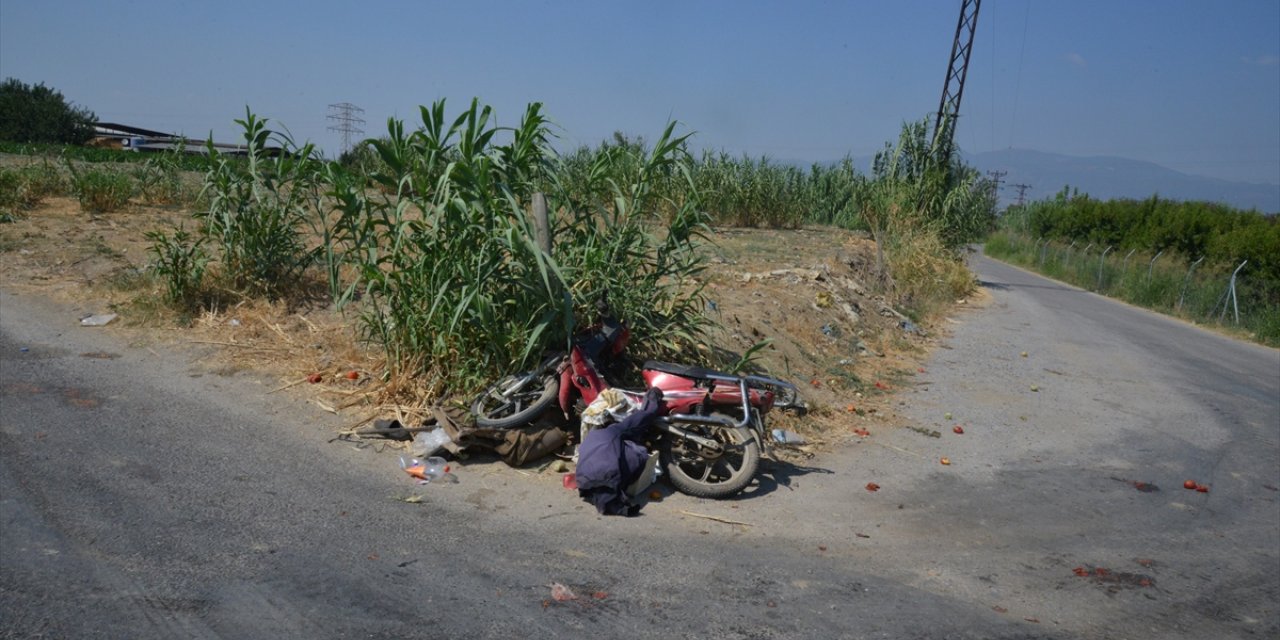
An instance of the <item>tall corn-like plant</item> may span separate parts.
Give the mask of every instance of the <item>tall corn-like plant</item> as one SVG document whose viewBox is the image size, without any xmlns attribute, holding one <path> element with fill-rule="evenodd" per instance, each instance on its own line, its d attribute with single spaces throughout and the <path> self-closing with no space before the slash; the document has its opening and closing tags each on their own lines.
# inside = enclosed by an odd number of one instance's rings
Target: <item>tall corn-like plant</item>
<svg viewBox="0 0 1280 640">
<path fill-rule="evenodd" d="M 635 337 L 636 353 L 641 356 L 673 356 L 688 350 L 702 335 L 706 320 L 702 313 L 705 302 L 695 278 L 705 269 L 704 257 L 698 251 L 698 241 L 706 236 L 708 216 L 700 208 L 686 145 L 689 136 L 674 136 L 675 123 L 669 124 L 653 147 L 637 159 L 635 150 L 618 146 L 597 155 L 589 171 L 592 182 L 588 192 L 608 195 L 581 209 L 571 209 L 556 230 L 555 260 L 569 281 L 576 305 L 582 309 L 601 296 L 607 294 L 611 307 L 627 320 Z M 653 233 L 659 213 L 665 221 L 665 234 Z"/>
<path fill-rule="evenodd" d="M 553 261 L 535 246 L 524 210 L 535 184 L 543 182 L 549 160 L 547 125 L 538 105 L 531 105 L 515 129 L 494 126 L 492 110 L 475 102 L 453 121 L 446 121 L 444 101 L 421 109 L 422 127 L 407 134 L 402 122 L 389 120 L 387 136 L 366 143 L 377 153 L 383 170 L 373 176 L 381 192 L 366 197 L 358 180 L 334 179 L 331 197 L 338 211 L 326 252 L 356 266 L 357 277 L 343 291 L 359 287 L 366 292 L 369 305 L 361 317 L 366 334 L 386 347 L 390 361 L 405 373 L 432 373 L 437 389 L 476 383 L 495 369 L 529 360 L 552 335 L 566 335 L 565 319 L 571 317 L 571 300 Z M 506 145 L 494 142 L 499 133 L 511 139 Z M 341 168 L 332 164 L 329 170 L 341 177 Z"/>
<path fill-rule="evenodd" d="M 862 212 L 878 244 L 878 265 L 883 268 L 883 249 L 896 229 L 926 230 L 938 236 L 944 246 L 952 250 L 978 238 L 990 229 L 994 221 L 994 194 L 976 170 L 962 165 L 949 149 L 940 152 L 936 139 L 943 136 L 949 123 L 944 122 L 944 131 L 935 132 L 935 140 L 929 140 L 927 122 L 905 123 L 896 145 L 888 144 L 875 158 L 872 178 L 862 202 Z"/>
<path fill-rule="evenodd" d="M 611 151 L 580 158 L 576 181 L 566 180 L 550 147 L 549 127 L 538 103 L 529 106 L 516 128 L 497 127 L 492 111 L 475 101 L 456 118 L 447 120 L 444 101 L 420 109 L 421 125 L 409 133 L 401 121 L 390 120 L 386 136 L 365 142 L 378 156 L 377 191 L 366 194 L 358 180 L 334 179 L 330 195 L 331 256 L 355 267 L 355 278 L 334 288 L 349 293 L 354 287 L 366 293 L 361 322 L 367 336 L 385 346 L 391 364 L 405 374 L 424 374 L 436 392 L 464 390 L 540 357 L 544 350 L 564 347 L 579 317 L 574 311 L 590 309 L 597 296 L 607 291 L 612 305 L 630 322 L 638 345 L 661 342 L 673 345 L 699 328 L 701 304 L 688 277 L 698 270 L 690 243 L 703 219 L 687 197 L 679 206 L 664 203 L 659 184 L 673 176 L 689 175 L 680 155 L 684 139 L 667 135 L 645 156 L 635 158 L 633 145 L 617 145 Z M 556 243 L 550 256 L 535 243 L 526 208 L 535 189 L 549 192 Z M 667 233 L 660 240 L 648 231 L 662 205 L 675 209 Z"/>
<path fill-rule="evenodd" d="M 259 119 L 246 108 L 246 119 L 234 121 L 243 128 L 245 161 L 233 161 L 218 152 L 210 139 L 207 144 L 210 167 L 204 177 L 201 195 L 209 205 L 195 215 L 202 223 L 205 236 L 214 240 L 221 250 L 222 274 L 235 289 L 276 298 L 298 284 L 305 269 L 315 261 L 318 251 L 306 247 L 300 231 L 310 222 L 311 203 L 314 199 L 318 166 L 312 144 L 297 146 L 288 135 L 267 129 L 267 119 Z"/>
</svg>

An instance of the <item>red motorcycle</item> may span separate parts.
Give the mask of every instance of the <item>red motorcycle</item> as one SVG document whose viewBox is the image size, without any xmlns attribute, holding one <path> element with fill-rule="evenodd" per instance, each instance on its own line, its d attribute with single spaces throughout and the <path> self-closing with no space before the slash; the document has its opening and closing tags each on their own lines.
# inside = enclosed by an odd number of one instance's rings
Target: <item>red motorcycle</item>
<svg viewBox="0 0 1280 640">
<path fill-rule="evenodd" d="M 653 445 L 658 447 L 665 472 L 677 490 L 696 497 L 723 498 L 737 493 L 749 484 L 757 469 L 762 450 L 771 455 L 771 444 L 763 417 L 774 408 L 804 411 L 794 384 L 762 376 L 738 376 L 698 367 L 650 361 L 641 368 L 646 390 L 622 392 L 638 406 L 649 387 L 663 390 L 662 406 L 655 422 Z M 616 363 L 631 336 L 626 326 L 609 316 L 602 304 L 601 321 L 573 339 L 570 353 L 553 355 L 534 370 L 505 377 L 485 390 L 471 406 L 479 427 L 510 428 L 531 422 L 557 401 L 567 417 L 573 414 L 579 403 L 585 408 L 609 385 L 604 379 L 600 365 Z"/>
</svg>

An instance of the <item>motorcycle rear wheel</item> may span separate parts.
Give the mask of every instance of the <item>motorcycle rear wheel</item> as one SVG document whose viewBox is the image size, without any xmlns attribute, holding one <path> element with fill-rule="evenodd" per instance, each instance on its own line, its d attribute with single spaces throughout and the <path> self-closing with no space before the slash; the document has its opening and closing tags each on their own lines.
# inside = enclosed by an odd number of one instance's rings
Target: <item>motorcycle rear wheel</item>
<svg viewBox="0 0 1280 640">
<path fill-rule="evenodd" d="M 712 427 L 683 424 L 681 428 L 718 441 L 725 447 L 718 455 L 702 455 L 697 444 L 682 441 L 678 436 L 668 435 L 664 439 L 661 451 L 663 464 L 669 478 L 676 489 L 690 496 L 714 499 L 726 498 L 739 492 L 751 482 L 757 469 L 760 457 L 759 444 L 749 428 L 736 428 Z M 722 414 L 712 414 L 718 417 L 729 417 Z"/>
<path fill-rule="evenodd" d="M 553 372 L 531 379 L 518 389 L 504 395 L 503 390 L 529 375 L 529 371 L 507 376 L 487 388 L 473 403 L 471 410 L 476 419 L 476 425 L 483 428 L 506 429 L 522 426 L 533 421 L 556 400 L 559 390 L 559 378 Z"/>
</svg>

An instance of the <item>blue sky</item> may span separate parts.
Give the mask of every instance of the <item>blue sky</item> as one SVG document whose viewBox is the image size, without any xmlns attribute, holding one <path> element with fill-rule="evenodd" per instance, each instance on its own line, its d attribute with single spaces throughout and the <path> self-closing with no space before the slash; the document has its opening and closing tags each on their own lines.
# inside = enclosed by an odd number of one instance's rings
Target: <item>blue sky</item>
<svg viewBox="0 0 1280 640">
<path fill-rule="evenodd" d="M 326 129 L 327 104 L 347 101 L 364 108 L 368 135 L 384 131 L 387 116 L 416 121 L 418 106 L 445 97 L 457 110 L 474 96 L 494 107 L 501 124 L 514 124 L 528 101 L 545 102 L 547 114 L 561 126 L 562 147 L 596 143 L 616 130 L 653 138 L 671 118 L 695 132 L 695 145 L 788 160 L 818 161 L 872 153 L 896 135 L 903 121 L 929 116 L 938 106 L 961 0 L 906 0 L 894 2 L 326 2 L 112 2 L 0 0 L 0 76 L 47 83 L 107 121 L 228 140 L 246 104 L 334 154 L 341 138 Z M 1280 3 L 1275 0 L 1066 0 L 1060 1 L 986 0 L 981 11 L 956 141 L 969 153 L 1012 147 L 1076 155 L 1112 155 L 1152 161 L 1189 173 L 1254 182 L 1280 183 Z"/>
</svg>

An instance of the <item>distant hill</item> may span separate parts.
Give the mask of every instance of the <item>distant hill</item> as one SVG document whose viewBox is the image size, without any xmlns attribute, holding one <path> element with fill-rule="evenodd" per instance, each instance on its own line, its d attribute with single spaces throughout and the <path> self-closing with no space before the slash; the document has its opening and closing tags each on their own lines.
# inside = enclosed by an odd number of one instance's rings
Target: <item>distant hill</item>
<svg viewBox="0 0 1280 640">
<path fill-rule="evenodd" d="M 1025 194 L 1028 199 L 1037 200 L 1051 197 L 1067 185 L 1098 199 L 1126 198 L 1143 199 L 1157 193 L 1162 198 L 1219 202 L 1246 209 L 1252 208 L 1267 213 L 1280 213 L 1280 185 L 1236 182 L 1187 174 L 1149 162 L 1115 157 L 1080 157 L 1026 150 L 1012 149 L 965 155 L 965 162 L 983 171 L 1001 170 L 1009 172 L 1002 178 L 1001 207 L 1016 201 L 1017 191 L 1011 185 L 1022 183 L 1032 185 Z"/>
</svg>

